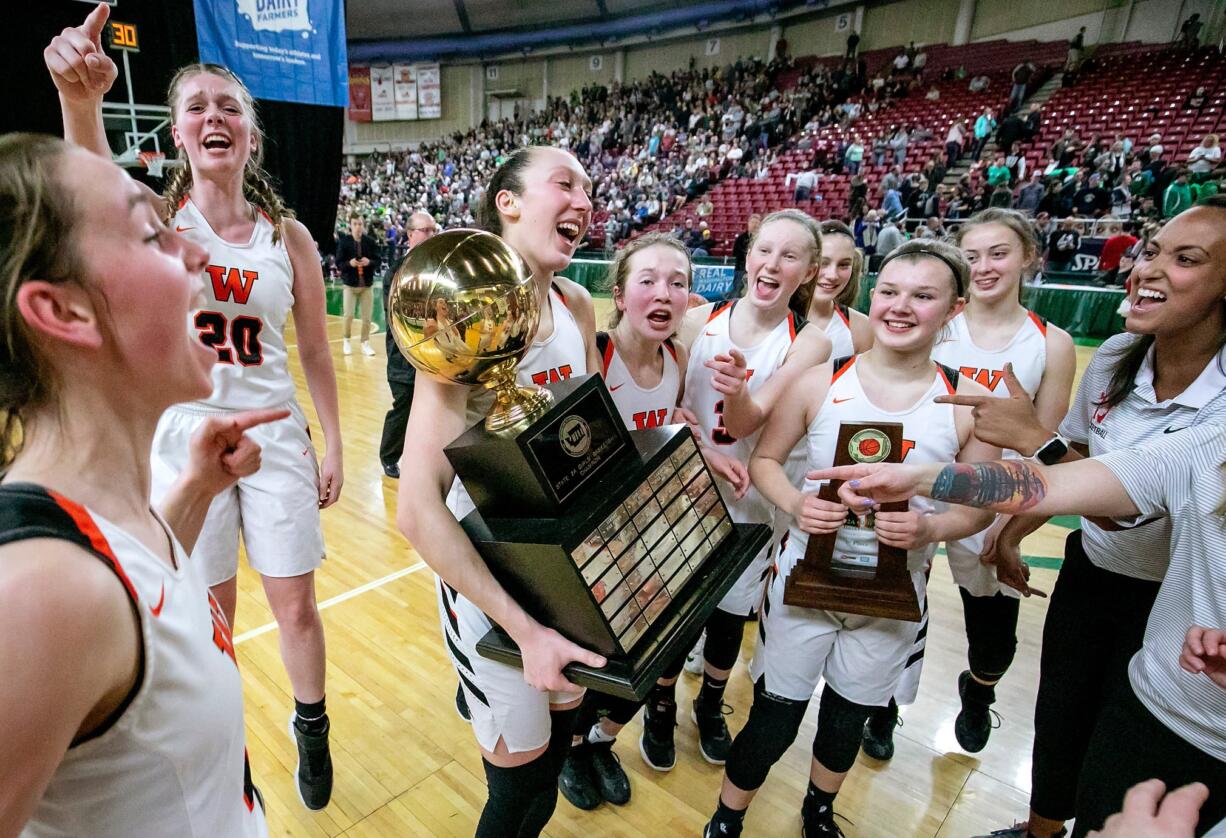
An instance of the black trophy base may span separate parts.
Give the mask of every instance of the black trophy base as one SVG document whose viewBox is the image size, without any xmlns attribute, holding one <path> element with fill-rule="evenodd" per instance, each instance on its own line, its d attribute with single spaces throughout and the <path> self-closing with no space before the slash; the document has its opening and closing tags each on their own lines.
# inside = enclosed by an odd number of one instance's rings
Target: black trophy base
<svg viewBox="0 0 1226 838">
<path fill-rule="evenodd" d="M 674 617 L 652 624 L 649 635 L 640 640 L 628 656 L 609 657 L 606 667 L 596 668 L 575 663 L 565 668 L 564 673 L 575 684 L 628 700 L 642 700 L 669 664 L 689 650 L 720 601 L 746 568 L 769 542 L 771 528 L 761 524 L 735 524 L 732 533 L 703 567 L 702 576 L 686 587 L 686 597 L 693 606 L 673 609 Z M 477 643 L 477 650 L 483 657 L 522 668 L 522 656 L 516 644 L 500 628 L 494 627 Z"/>
<path fill-rule="evenodd" d="M 873 617 L 919 622 L 921 614 L 913 583 L 909 574 L 886 580 L 854 571 L 843 573 L 831 570 L 828 574 L 816 573 L 802 563 L 794 567 L 785 584 L 784 603 L 790 606 L 812 608 Z"/>
</svg>

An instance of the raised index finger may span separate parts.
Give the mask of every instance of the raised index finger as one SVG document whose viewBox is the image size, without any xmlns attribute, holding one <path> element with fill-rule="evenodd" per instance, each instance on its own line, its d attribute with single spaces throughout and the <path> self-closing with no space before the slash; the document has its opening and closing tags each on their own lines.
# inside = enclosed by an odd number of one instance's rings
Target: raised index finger
<svg viewBox="0 0 1226 838">
<path fill-rule="evenodd" d="M 109 18 L 109 5 L 102 1 L 86 18 L 81 28 L 93 43 L 95 47 L 101 50 L 101 34 Z"/>
</svg>

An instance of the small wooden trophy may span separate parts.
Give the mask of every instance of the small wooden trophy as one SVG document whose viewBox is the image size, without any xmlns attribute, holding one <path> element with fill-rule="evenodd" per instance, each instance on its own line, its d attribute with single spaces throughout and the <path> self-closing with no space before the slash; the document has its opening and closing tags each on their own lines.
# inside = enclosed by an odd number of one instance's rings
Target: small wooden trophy
<svg viewBox="0 0 1226 838">
<path fill-rule="evenodd" d="M 922 617 L 908 565 L 906 549 L 878 543 L 874 532 L 872 513 L 861 519 L 849 509 L 847 521 L 836 533 L 810 536 L 804 558 L 794 567 L 786 583 L 783 602 L 788 605 L 917 622 Z M 833 466 L 861 463 L 900 462 L 903 450 L 902 423 L 841 423 Z M 838 489 L 843 481 L 830 481 L 818 491 L 821 499 L 839 502 Z M 881 512 L 906 511 L 907 501 L 881 504 Z"/>
</svg>

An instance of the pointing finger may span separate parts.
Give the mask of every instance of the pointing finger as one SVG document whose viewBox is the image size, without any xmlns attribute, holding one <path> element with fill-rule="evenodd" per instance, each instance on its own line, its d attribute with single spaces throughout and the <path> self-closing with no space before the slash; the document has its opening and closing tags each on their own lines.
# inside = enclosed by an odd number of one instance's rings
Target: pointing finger
<svg viewBox="0 0 1226 838">
<path fill-rule="evenodd" d="M 101 34 L 109 18 L 109 5 L 103 1 L 96 7 L 85 20 L 81 28 L 84 33 L 88 36 L 98 50 L 102 49 Z"/>
<path fill-rule="evenodd" d="M 990 401 L 994 397 L 986 396 L 955 395 L 940 395 L 934 398 L 935 403 L 975 407 L 978 407 Z"/>
</svg>

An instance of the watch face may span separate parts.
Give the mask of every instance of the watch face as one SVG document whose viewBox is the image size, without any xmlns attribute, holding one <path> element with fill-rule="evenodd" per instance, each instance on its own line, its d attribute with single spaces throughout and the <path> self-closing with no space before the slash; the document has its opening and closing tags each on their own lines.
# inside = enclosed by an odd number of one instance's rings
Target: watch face
<svg viewBox="0 0 1226 838">
<path fill-rule="evenodd" d="M 1068 451 L 1068 447 L 1062 438 L 1057 437 L 1050 440 L 1041 447 L 1036 453 L 1035 457 L 1042 463 L 1046 465 L 1053 465 L 1059 462 Z"/>
</svg>

